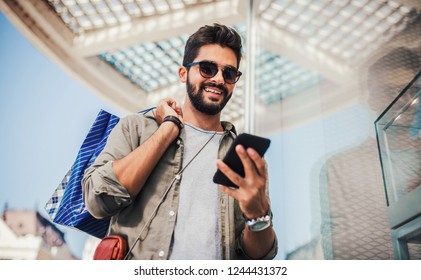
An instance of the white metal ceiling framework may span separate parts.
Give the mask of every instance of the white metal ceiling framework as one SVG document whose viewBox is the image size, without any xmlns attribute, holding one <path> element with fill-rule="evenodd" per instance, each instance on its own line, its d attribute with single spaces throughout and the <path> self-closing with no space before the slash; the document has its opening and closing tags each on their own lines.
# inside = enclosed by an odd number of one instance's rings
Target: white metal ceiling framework
<svg viewBox="0 0 421 280">
<path fill-rule="evenodd" d="M 207 0 L 3 0 L 0 7 L 9 19 L 37 46 L 52 59 L 57 62 L 101 97 L 121 109 L 130 112 L 153 105 L 160 99 L 169 95 L 181 99 L 185 90 L 178 83 L 177 70 L 181 61 L 187 36 L 205 23 L 220 22 L 234 26 L 246 40 L 246 1 Z M 255 82 L 258 105 L 257 114 L 264 111 L 265 115 L 277 117 L 277 102 L 298 103 L 293 100 L 301 100 L 300 94 L 313 86 L 342 85 L 342 89 L 336 91 L 343 100 L 355 98 L 346 91 L 346 81 L 355 76 L 358 68 L 373 51 L 403 29 L 413 19 L 417 6 L 411 1 L 353 0 L 318 1 L 302 0 L 257 0 L 256 19 L 258 42 L 256 54 Z M 225 113 L 229 120 L 239 122 L 244 114 L 243 97 L 244 82 L 242 78 L 237 85 L 236 92 Z M 301 109 L 282 106 L 284 111 L 290 110 L 290 114 L 306 118 Z M 340 103 L 334 94 L 326 99 L 333 108 Z"/>
<path fill-rule="evenodd" d="M 365 57 L 379 45 L 404 28 L 410 19 L 411 8 L 394 1 L 346 0 L 325 1 L 286 0 L 282 1 L 263 1 L 261 7 L 261 17 L 272 23 L 280 29 L 290 32 L 308 43 L 315 48 L 323 50 L 347 63 L 356 63 Z"/>
</svg>

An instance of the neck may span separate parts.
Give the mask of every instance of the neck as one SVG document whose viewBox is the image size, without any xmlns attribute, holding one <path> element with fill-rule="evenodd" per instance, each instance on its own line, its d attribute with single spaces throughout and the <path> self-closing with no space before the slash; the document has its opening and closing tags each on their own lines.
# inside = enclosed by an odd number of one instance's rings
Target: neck
<svg viewBox="0 0 421 280">
<path fill-rule="evenodd" d="M 207 115 L 197 110 L 191 106 L 188 106 L 184 105 L 183 108 L 183 117 L 184 121 L 204 130 L 209 131 L 217 131 L 222 132 L 223 130 L 220 120 L 220 113 L 219 113 L 215 115 Z"/>
</svg>

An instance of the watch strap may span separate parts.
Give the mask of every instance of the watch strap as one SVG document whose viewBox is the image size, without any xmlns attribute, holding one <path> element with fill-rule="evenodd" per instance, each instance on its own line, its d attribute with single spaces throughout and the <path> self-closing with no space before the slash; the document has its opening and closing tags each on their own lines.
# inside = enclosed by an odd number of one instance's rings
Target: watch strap
<svg viewBox="0 0 421 280">
<path fill-rule="evenodd" d="M 269 208 L 267 212 L 264 216 L 254 219 L 252 219 L 248 218 L 246 215 L 245 216 L 243 212 L 242 214 L 243 218 L 245 222 L 256 220 L 258 220 L 267 217 L 265 216 L 269 216 L 271 220 L 273 218 L 273 214 L 269 205 Z"/>
<path fill-rule="evenodd" d="M 271 224 L 273 216 L 273 214 L 270 207 L 269 208 L 267 214 L 261 217 L 255 218 L 257 219 L 250 219 L 243 214 L 245 213 L 242 214 L 245 221 L 249 230 L 254 232 L 259 231 L 261 231 L 269 227 Z M 263 223 L 267 223 L 266 225 L 257 229 L 253 226 L 257 224 L 261 224 Z"/>
</svg>

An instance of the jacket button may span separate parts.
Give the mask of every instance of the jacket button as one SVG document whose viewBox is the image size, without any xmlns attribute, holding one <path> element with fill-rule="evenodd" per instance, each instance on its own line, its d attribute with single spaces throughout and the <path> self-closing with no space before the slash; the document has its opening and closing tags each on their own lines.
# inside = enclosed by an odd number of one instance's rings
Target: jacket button
<svg viewBox="0 0 421 280">
<path fill-rule="evenodd" d="M 160 257 L 163 257 L 165 255 L 164 251 L 160 251 L 159 254 Z"/>
</svg>

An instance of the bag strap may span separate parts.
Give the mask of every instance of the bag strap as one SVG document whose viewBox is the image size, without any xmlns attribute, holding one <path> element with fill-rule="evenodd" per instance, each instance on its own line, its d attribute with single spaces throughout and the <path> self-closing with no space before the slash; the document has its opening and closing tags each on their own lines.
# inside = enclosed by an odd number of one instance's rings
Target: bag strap
<svg viewBox="0 0 421 280">
<path fill-rule="evenodd" d="M 150 107 L 149 108 L 136 112 L 139 114 L 143 114 L 143 115 L 151 111 L 152 110 L 156 109 L 157 107 L 155 106 Z"/>
<path fill-rule="evenodd" d="M 150 216 L 138 235 L 127 253 L 124 258 L 124 260 L 126 260 L 134 248 L 137 243 L 140 239 L 144 231 L 149 225 L 155 216 L 159 208 L 160 207 L 169 191 L 172 187 L 175 181 L 180 178 L 183 172 L 190 164 L 200 153 L 208 144 L 214 137 L 217 133 L 217 131 L 215 131 L 212 135 L 207 141 L 186 164 L 174 177 L 169 186 L 168 186 L 160 200 L 152 212 Z"/>
</svg>

